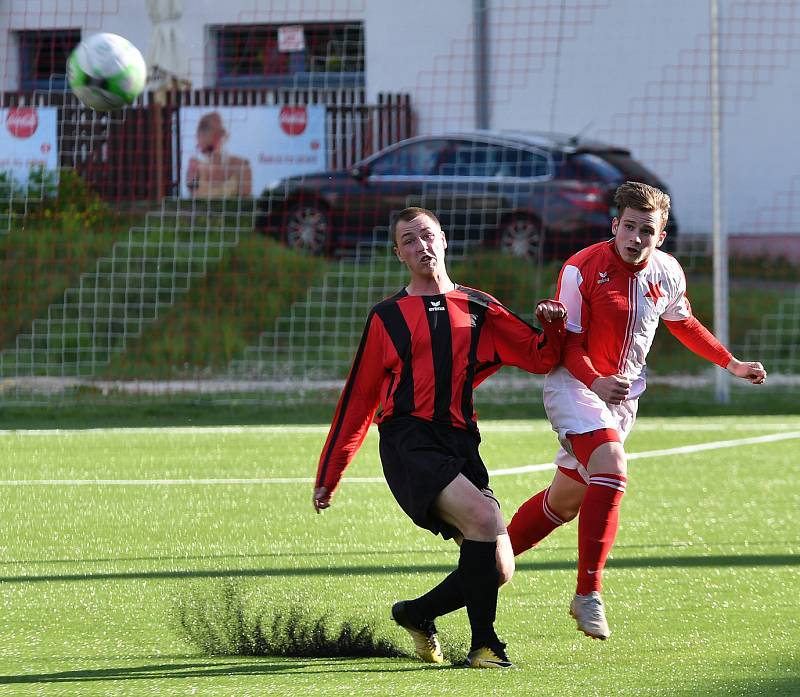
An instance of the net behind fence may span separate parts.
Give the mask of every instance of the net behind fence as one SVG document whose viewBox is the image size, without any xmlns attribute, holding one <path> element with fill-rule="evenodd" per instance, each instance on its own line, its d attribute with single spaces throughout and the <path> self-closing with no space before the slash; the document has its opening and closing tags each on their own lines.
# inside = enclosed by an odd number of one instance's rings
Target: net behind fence
<svg viewBox="0 0 800 697">
<path fill-rule="evenodd" d="M 712 327 L 712 252 L 707 214 L 709 186 L 687 175 L 699 148 L 708 148 L 708 26 L 701 27 L 629 87 L 613 82 L 622 93 L 611 108 L 593 105 L 579 61 L 593 45 L 601 63 L 608 58 L 594 27 L 616 25 L 620 8 L 610 1 L 488 2 L 483 15 L 455 16 L 443 43 L 418 39 L 430 58 L 382 69 L 394 50 L 368 38 L 386 36 L 360 3 L 300 3 L 292 12 L 261 3 L 211 15 L 187 7 L 195 90 L 158 74 L 159 81 L 130 108 L 102 114 L 80 105 L 64 82 L 64 59 L 82 36 L 115 24 L 127 12 L 149 27 L 144 7 L 121 1 L 97 11 L 59 10 L 56 25 L 12 1 L 5 41 L 6 65 L 0 112 L 6 140 L 0 142 L 0 405 L 149 402 L 312 404 L 335 399 L 347 373 L 371 306 L 405 286 L 408 273 L 393 254 L 389 226 L 392 214 L 411 204 L 436 211 L 448 236 L 449 271 L 456 282 L 491 292 L 530 322 L 536 300 L 553 295 L 562 261 L 582 247 L 610 236 L 614 188 L 625 179 L 643 180 L 671 191 L 675 207 L 665 247 L 685 266 L 693 311 Z M 800 378 L 800 173 L 790 164 L 790 175 L 750 196 L 746 214 L 729 219 L 731 348 L 742 359 L 761 360 L 770 372 L 769 390 L 795 391 Z M 733 121 L 784 83 L 800 53 L 798 2 L 774 0 L 754 9 L 745 3 L 723 2 L 723 109 Z M 661 399 L 692 402 L 707 399 L 713 390 L 713 369 L 661 329 L 650 355 L 649 383 Z M 479 402 L 540 403 L 542 378 L 506 368 L 480 388 Z M 488 100 L 492 129 L 476 130 L 475 24 L 486 21 L 490 45 Z M 739 144 L 726 140 L 723 161 L 740 162 Z M 370 71 L 393 89 L 382 92 L 364 86 Z M 516 104 L 529 106 L 533 128 L 524 128 Z M 572 122 L 598 120 L 588 135 L 578 134 Z M 671 22 L 694 9 L 681 4 L 667 13 Z M 557 108 L 584 111 L 568 121 Z M 736 388 L 734 400 L 747 400 L 750 393 Z M 542 38 L 520 50 L 524 36 Z"/>
</svg>

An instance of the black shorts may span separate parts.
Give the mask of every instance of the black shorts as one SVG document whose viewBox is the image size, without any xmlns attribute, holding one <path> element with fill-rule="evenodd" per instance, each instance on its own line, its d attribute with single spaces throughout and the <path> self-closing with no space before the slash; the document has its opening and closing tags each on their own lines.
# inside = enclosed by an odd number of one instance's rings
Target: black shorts
<svg viewBox="0 0 800 697">
<path fill-rule="evenodd" d="M 380 454 L 385 478 L 393 495 L 406 514 L 413 520 L 415 524 L 447 539 L 455 536 L 459 531 L 431 513 L 432 504 L 441 492 L 458 474 L 462 474 L 486 495 L 496 501 L 488 486 L 489 480 L 487 469 L 478 452 L 479 434 L 467 430 L 436 424 L 411 417 L 397 417 L 380 424 Z"/>
</svg>

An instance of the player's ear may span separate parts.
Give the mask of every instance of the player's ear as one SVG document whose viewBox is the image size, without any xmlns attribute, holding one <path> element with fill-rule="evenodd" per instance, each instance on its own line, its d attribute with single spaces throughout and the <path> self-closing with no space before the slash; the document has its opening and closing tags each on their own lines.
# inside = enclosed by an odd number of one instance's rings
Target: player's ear
<svg viewBox="0 0 800 697">
<path fill-rule="evenodd" d="M 658 240 L 656 244 L 656 247 L 661 247 L 667 235 L 666 230 L 662 230 L 659 236 Z"/>
<path fill-rule="evenodd" d="M 612 220 L 611 226 L 612 234 L 616 235 L 617 230 L 619 223 L 619 218 L 615 216 Z"/>
</svg>

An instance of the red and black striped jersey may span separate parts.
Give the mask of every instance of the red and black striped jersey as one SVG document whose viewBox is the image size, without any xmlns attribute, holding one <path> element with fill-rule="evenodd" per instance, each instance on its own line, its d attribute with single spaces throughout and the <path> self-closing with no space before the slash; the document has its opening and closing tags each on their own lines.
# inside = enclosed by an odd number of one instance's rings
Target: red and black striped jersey
<svg viewBox="0 0 800 697">
<path fill-rule="evenodd" d="M 448 426 L 478 431 L 473 401 L 473 389 L 503 365 L 513 365 L 533 373 L 546 374 L 558 363 L 566 331 L 563 320 L 544 324 L 544 332 L 530 325 L 491 296 L 480 291 L 458 285 L 451 291 L 440 295 L 412 296 L 404 290 L 372 307 L 348 377 L 342 392 L 318 466 L 316 487 L 325 486 L 331 493 L 363 441 L 379 406 L 378 423 L 399 416 L 410 416 Z"/>
</svg>

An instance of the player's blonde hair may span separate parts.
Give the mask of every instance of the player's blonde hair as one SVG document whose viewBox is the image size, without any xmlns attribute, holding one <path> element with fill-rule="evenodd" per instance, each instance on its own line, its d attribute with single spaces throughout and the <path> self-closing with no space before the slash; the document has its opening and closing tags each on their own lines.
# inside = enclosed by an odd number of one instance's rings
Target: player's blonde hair
<svg viewBox="0 0 800 697">
<path fill-rule="evenodd" d="M 652 212 L 660 211 L 662 219 L 662 230 L 667 222 L 670 209 L 670 198 L 668 194 L 653 186 L 639 182 L 628 181 L 617 188 L 614 199 L 618 211 L 617 216 L 621 218 L 626 208 L 630 208 L 641 211 Z"/>
</svg>

